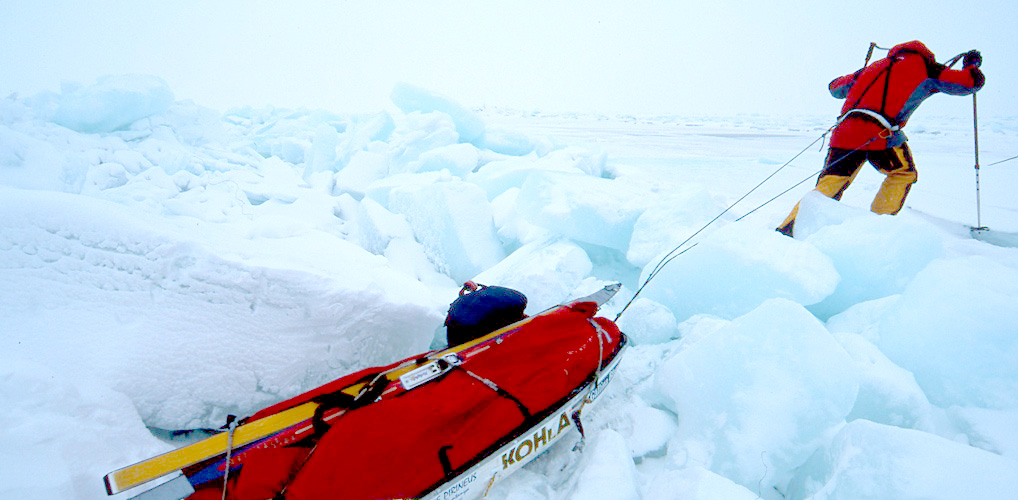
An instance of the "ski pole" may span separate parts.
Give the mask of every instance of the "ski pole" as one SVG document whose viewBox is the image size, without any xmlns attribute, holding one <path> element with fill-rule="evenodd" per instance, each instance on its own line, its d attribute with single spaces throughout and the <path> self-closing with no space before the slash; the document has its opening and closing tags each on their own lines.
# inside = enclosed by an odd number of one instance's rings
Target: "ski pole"
<svg viewBox="0 0 1018 500">
<path fill-rule="evenodd" d="M 976 187 L 977 217 L 977 224 L 974 230 L 985 230 L 988 229 L 981 224 L 980 180 L 979 175 L 980 170 L 979 159 L 978 134 L 977 103 L 976 96 L 977 92 L 973 92 L 973 112 L 974 134 L 974 163 Z"/>
<path fill-rule="evenodd" d="M 870 42 L 870 44 L 864 64 L 864 68 L 868 65 L 875 49 L 890 50 L 889 48 L 882 47 L 878 45 L 874 42 Z"/>
</svg>

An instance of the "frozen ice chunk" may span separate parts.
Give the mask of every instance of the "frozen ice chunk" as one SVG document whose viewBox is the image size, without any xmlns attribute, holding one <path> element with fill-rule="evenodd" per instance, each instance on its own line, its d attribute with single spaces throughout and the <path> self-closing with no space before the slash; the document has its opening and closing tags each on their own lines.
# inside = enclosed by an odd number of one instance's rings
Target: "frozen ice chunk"
<svg viewBox="0 0 1018 500">
<path fill-rule="evenodd" d="M 666 471 L 654 475 L 649 481 L 643 500 L 757 500 L 761 497 L 746 488 L 733 482 L 729 479 L 698 466 L 691 466 L 683 469 Z"/>
<path fill-rule="evenodd" d="M 938 500 L 1010 498 L 1018 491 L 1018 462 L 978 449 L 918 431 L 879 424 L 857 419 L 845 426 L 825 448 L 819 451 L 800 468 L 790 486 L 787 497 L 820 500 L 872 500 L 892 498 L 896 500 Z"/>
<path fill-rule="evenodd" d="M 618 324 L 621 330 L 625 332 L 635 344 L 653 344 L 665 342 L 677 338 L 679 334 L 675 317 L 666 307 L 650 299 L 640 297 L 630 304 L 625 313 L 619 320 Z"/>
<path fill-rule="evenodd" d="M 460 143 L 454 123 L 449 116 L 441 113 L 433 113 L 423 114 L 415 112 L 401 117 L 396 129 L 388 143 L 380 145 L 385 148 L 390 159 L 390 174 L 414 172 L 422 155 L 431 151 Z"/>
<path fill-rule="evenodd" d="M 350 117 L 350 125 L 340 137 L 340 141 L 337 147 L 337 154 L 338 168 L 342 168 L 342 165 L 358 152 L 369 149 L 374 145 L 385 145 L 397 127 L 390 113 L 382 112 L 375 114 Z"/>
<path fill-rule="evenodd" d="M 143 134 L 167 129 L 172 132 L 172 139 L 179 143 L 197 147 L 210 146 L 219 149 L 218 145 L 228 144 L 231 138 L 224 127 L 221 114 L 211 109 L 195 104 L 190 101 L 179 101 L 171 104 L 165 112 L 152 115 L 146 120 L 140 120 L 127 127 L 127 130 Z"/>
<path fill-rule="evenodd" d="M 74 192 L 78 190 L 76 178 L 82 174 L 83 166 L 75 166 L 76 162 L 70 160 L 69 155 L 59 149 L 50 142 L 41 140 L 0 124 L 0 184 L 25 189 L 39 189 Z"/>
<path fill-rule="evenodd" d="M 364 189 L 364 196 L 368 197 L 375 200 L 383 206 L 392 210 L 390 203 L 390 193 L 395 189 L 403 186 L 412 187 L 422 187 L 442 182 L 448 182 L 454 179 L 447 170 L 437 172 L 409 173 L 385 176 L 375 181 L 368 184 Z"/>
<path fill-rule="evenodd" d="M 85 195 L 90 195 L 95 196 L 100 191 L 121 186 L 127 183 L 128 179 L 128 174 L 126 169 L 120 164 L 110 162 L 101 164 L 91 168 L 87 172 L 81 193 Z M 177 172 L 182 174 L 191 175 L 185 172 Z"/>
<path fill-rule="evenodd" d="M 389 208 L 394 212 L 406 215 L 417 239 L 424 247 L 428 256 L 440 270 L 461 283 L 471 279 L 482 271 L 496 264 L 506 257 L 495 233 L 491 208 L 483 191 L 475 185 L 454 179 L 450 181 L 424 185 L 404 185 L 394 188 L 389 194 Z"/>
<path fill-rule="evenodd" d="M 568 168 L 560 163 L 556 165 L 548 165 L 546 161 L 539 160 L 533 154 L 523 157 L 513 157 L 493 160 L 482 165 L 472 174 L 465 179 L 476 184 L 485 190 L 489 199 L 493 199 L 512 189 L 518 189 L 532 172 L 556 168 Z"/>
<path fill-rule="evenodd" d="M 936 260 L 919 273 L 906 288 L 892 309 L 879 322 L 877 337 L 874 342 L 892 362 L 912 372 L 931 403 L 941 407 L 956 405 L 1003 409 L 1018 409 L 1018 338 L 1015 334 L 1018 316 L 1018 270 L 981 256 Z"/>
<path fill-rule="evenodd" d="M 417 160 L 408 165 L 408 171 L 416 172 L 448 170 L 453 176 L 464 177 L 475 169 L 479 165 L 480 157 L 478 149 L 471 144 L 461 143 L 436 148 L 422 153 Z"/>
<path fill-rule="evenodd" d="M 806 305 L 818 302 L 831 293 L 840 278 L 829 258 L 810 244 L 786 237 L 772 230 L 743 224 L 733 224 L 719 229 L 663 267 L 644 290 L 642 296 L 656 301 L 668 307 L 680 322 L 696 314 L 711 314 L 724 318 L 732 318 L 748 312 L 769 298 L 781 297 Z M 641 282 L 645 281 L 653 268 L 649 264 L 641 277 Z M 663 256 L 650 261 L 656 266 Z"/>
<path fill-rule="evenodd" d="M 478 283 L 508 287 L 524 293 L 528 297 L 527 314 L 534 314 L 564 302 L 576 286 L 591 272 L 592 264 L 586 253 L 579 246 L 567 241 L 554 240 L 533 243 L 524 245 L 496 265 L 478 274 L 474 279 Z"/>
<path fill-rule="evenodd" d="M 388 159 L 383 155 L 378 153 L 366 151 L 359 151 L 349 161 L 334 177 L 335 183 L 332 194 L 348 193 L 356 198 L 363 198 L 372 183 L 385 178 L 388 171 Z"/>
<path fill-rule="evenodd" d="M 404 215 L 391 213 L 371 198 L 366 198 L 355 208 L 356 229 L 356 238 L 361 247 L 373 253 L 386 256 L 392 268 L 417 279 L 426 285 L 457 288 L 459 286 L 447 276 L 440 274 L 433 263 L 428 260 L 424 247 L 414 238 L 413 231 Z"/>
<path fill-rule="evenodd" d="M 859 383 L 853 361 L 819 322 L 800 305 L 784 299 L 772 299 L 682 351 L 664 363 L 656 374 L 655 385 L 667 405 L 680 416 L 678 437 L 694 461 L 702 463 L 713 471 L 755 491 L 761 483 L 766 490 L 785 485 L 794 470 L 814 452 L 820 440 L 840 426 L 855 402 Z M 669 454 L 680 453 L 669 446 Z"/>
<path fill-rule="evenodd" d="M 629 450 L 623 437 L 618 433 L 610 429 L 602 429 L 592 440 L 582 457 L 577 478 L 572 490 L 564 498 L 571 500 L 601 500 L 605 499 L 622 500 L 639 500 L 640 496 L 637 470 L 629 454 Z"/>
<path fill-rule="evenodd" d="M 650 454 L 656 456 L 664 453 L 668 443 L 675 433 L 678 425 L 676 416 L 670 412 L 650 406 L 638 397 L 630 397 L 619 401 L 611 401 L 616 405 L 605 409 L 610 411 L 612 415 L 608 417 L 608 425 L 625 437 L 633 458 L 640 458 Z M 621 389 L 619 393 L 626 393 L 627 389 Z"/>
<path fill-rule="evenodd" d="M 794 227 L 794 235 L 796 239 L 805 239 L 825 227 L 839 224 L 856 217 L 877 217 L 877 215 L 864 209 L 858 208 L 827 197 L 816 191 L 809 191 L 799 202 L 799 208 Z"/>
<path fill-rule="evenodd" d="M 598 152 L 578 147 L 567 147 L 550 152 L 541 158 L 565 163 L 571 169 L 577 170 L 587 175 L 595 177 L 603 177 L 606 168 L 607 156 L 604 152 Z M 641 195 L 645 194 L 641 190 Z"/>
<path fill-rule="evenodd" d="M 392 102 L 405 113 L 420 112 L 424 113 L 441 112 L 452 118 L 461 141 L 478 144 L 485 135 L 485 124 L 478 115 L 450 99 L 420 88 L 404 83 L 395 85 L 390 95 Z"/>
<path fill-rule="evenodd" d="M 521 156 L 526 155 L 539 149 L 546 150 L 551 146 L 537 143 L 530 138 L 522 134 L 513 132 L 499 127 L 487 127 L 480 147 L 502 154 L 516 156 Z"/>
<path fill-rule="evenodd" d="M 545 156 L 539 157 L 534 154 L 518 157 L 500 157 L 485 163 L 466 179 L 484 188 L 490 200 L 511 189 L 521 187 L 531 174 L 553 171 L 598 176 L 603 168 L 604 157 L 592 158 L 589 153 L 575 149 L 564 149 L 551 152 Z"/>
<path fill-rule="evenodd" d="M 323 123 L 316 127 L 312 143 L 305 161 L 305 167 L 303 178 L 306 182 L 314 172 L 332 171 L 336 169 L 337 148 L 339 141 L 339 134 L 333 126 Z"/>
<path fill-rule="evenodd" d="M 895 305 L 900 298 L 899 294 L 879 299 L 873 300 L 854 305 L 845 311 L 827 320 L 827 329 L 833 333 L 843 333 L 858 334 L 873 343 L 879 336 L 878 329 L 879 320 L 886 315 Z"/>
<path fill-rule="evenodd" d="M 413 233 L 405 216 L 390 212 L 373 199 L 365 198 L 357 206 L 355 216 L 358 230 L 356 235 L 359 245 L 363 248 L 375 254 L 382 254 L 392 239 L 397 238 L 413 238 Z"/>
<path fill-rule="evenodd" d="M 129 398 L 89 378 L 54 370 L 16 358 L 7 358 L 3 352 L 0 356 L 0 409 L 0 464 L 0 492 L 6 498 L 38 499 L 51 498 L 106 498 L 106 492 L 99 478 L 113 467 L 131 463 L 169 450 L 168 446 L 154 437 L 143 424 Z"/>
<path fill-rule="evenodd" d="M 554 498 L 550 480 L 548 476 L 537 472 L 532 472 L 528 467 L 518 470 L 494 483 L 483 500 L 550 500 Z"/>
<path fill-rule="evenodd" d="M 851 356 L 860 375 L 860 387 L 856 402 L 847 420 L 863 419 L 894 426 L 929 431 L 933 429 L 933 409 L 911 373 L 892 363 L 875 346 L 860 335 L 841 333 L 834 336 Z"/>
<path fill-rule="evenodd" d="M 448 305 L 454 300 L 455 292 L 461 285 L 455 282 L 447 275 L 439 272 L 434 263 L 428 259 L 425 247 L 413 238 L 395 238 L 389 242 L 384 251 L 383 255 L 387 258 L 392 269 L 417 280 L 429 287 L 443 289 L 452 289 L 448 299 L 443 302 Z M 446 341 L 442 338 L 441 347 L 447 345 Z"/>
<path fill-rule="evenodd" d="M 517 210 L 516 202 L 520 189 L 512 188 L 491 200 L 491 204 L 494 214 L 494 220 L 498 235 L 504 247 L 511 249 L 521 245 L 551 238 L 553 234 L 548 230 L 530 223 L 523 218 Z"/>
<path fill-rule="evenodd" d="M 646 206 L 638 193 L 628 191 L 622 183 L 606 179 L 586 175 L 551 172 L 533 172 L 526 179 L 517 198 L 517 209 L 530 222 L 578 241 L 603 246 L 623 252 L 628 248 L 635 222 Z"/>
<path fill-rule="evenodd" d="M 387 260 L 319 230 L 292 237 L 239 235 L 188 218 L 185 230 L 173 227 L 171 218 L 88 197 L 0 187 L 0 261 L 8 263 L 0 268 L 0 302 L 6 305 L 3 330 L 11 338 L 24 339 L 18 347 L 18 357 L 69 373 L 86 375 L 129 396 L 147 425 L 168 429 L 220 426 L 227 413 L 246 415 L 277 400 L 303 392 L 349 371 L 390 362 L 426 350 L 444 316 L 443 306 L 420 281 L 389 268 Z"/>
<path fill-rule="evenodd" d="M 174 101 L 174 97 L 167 84 L 161 78 L 145 75 L 121 75 L 100 78 L 95 85 L 72 90 L 68 89 L 59 97 L 59 104 L 52 118 L 53 122 L 79 132 L 92 133 L 100 133 L 111 132 L 127 126 L 138 120 L 166 111 Z"/>
<path fill-rule="evenodd" d="M 670 250 L 695 234 L 718 214 L 726 208 L 711 196 L 702 186 L 691 185 L 681 187 L 659 199 L 638 217 L 633 229 L 633 233 L 626 256 L 629 262 L 641 268 L 652 262 L 653 259 Z M 709 234 L 709 230 L 701 235 Z"/>
<path fill-rule="evenodd" d="M 875 216 L 871 214 L 851 218 L 840 224 L 821 227 L 805 239 L 830 258 L 841 279 L 833 293 L 820 302 L 809 307 L 810 311 L 823 320 L 858 303 L 900 293 L 919 271 L 932 261 L 944 254 L 942 240 L 935 228 L 923 221 L 906 215 L 898 216 Z"/>
<path fill-rule="evenodd" d="M 962 432 L 970 445 L 977 447 L 1013 460 L 1018 460 L 1018 435 L 1015 431 L 1018 427 L 1018 409 L 1004 410 L 994 410 L 977 408 L 951 407 L 946 411 L 954 427 Z"/>
</svg>

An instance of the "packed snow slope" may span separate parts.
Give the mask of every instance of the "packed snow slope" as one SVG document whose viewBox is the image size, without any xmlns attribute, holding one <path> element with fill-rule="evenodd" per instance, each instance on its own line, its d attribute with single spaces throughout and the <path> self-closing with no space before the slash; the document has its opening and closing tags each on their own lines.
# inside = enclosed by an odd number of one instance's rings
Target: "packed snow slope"
<svg viewBox="0 0 1018 500">
<path fill-rule="evenodd" d="M 394 88 L 391 108 L 357 116 L 316 110 L 234 109 L 222 114 L 178 100 L 160 78 L 119 76 L 46 94 L 0 102 L 0 498 L 101 500 L 103 474 L 176 446 L 168 431 L 221 426 L 228 414 L 245 415 L 349 372 L 442 346 L 444 312 L 465 280 L 517 288 L 528 295 L 530 314 L 620 280 L 625 289 L 601 312 L 613 319 L 666 254 L 694 233 L 684 252 L 662 269 L 618 320 L 633 342 L 604 401 L 587 413 L 588 442 L 582 454 L 563 444 L 492 489 L 494 499 L 919 499 L 1006 498 L 1018 491 L 1018 249 L 971 239 L 966 225 L 976 224 L 971 117 L 914 117 L 908 129 L 921 178 L 898 216 L 876 216 L 866 209 L 882 178 L 866 166 L 841 203 L 808 194 L 811 180 L 764 204 L 821 168 L 827 118 L 545 116 L 463 108 L 454 101 L 407 85 Z M 981 169 L 981 223 L 999 232 L 1018 232 L 1015 163 L 1001 163 Z M 985 163 L 1015 155 L 1018 118 L 980 123 L 980 153 Z M 805 194 L 794 240 L 772 229 Z"/>
</svg>

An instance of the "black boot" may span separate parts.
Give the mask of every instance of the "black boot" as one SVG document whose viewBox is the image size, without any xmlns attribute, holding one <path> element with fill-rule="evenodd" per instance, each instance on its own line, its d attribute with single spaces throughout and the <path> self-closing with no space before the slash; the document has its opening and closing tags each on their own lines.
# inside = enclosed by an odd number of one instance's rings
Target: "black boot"
<svg viewBox="0 0 1018 500">
<path fill-rule="evenodd" d="M 794 220 L 787 224 L 780 227 L 776 228 L 776 231 L 784 235 L 789 237 L 793 237 Z"/>
</svg>

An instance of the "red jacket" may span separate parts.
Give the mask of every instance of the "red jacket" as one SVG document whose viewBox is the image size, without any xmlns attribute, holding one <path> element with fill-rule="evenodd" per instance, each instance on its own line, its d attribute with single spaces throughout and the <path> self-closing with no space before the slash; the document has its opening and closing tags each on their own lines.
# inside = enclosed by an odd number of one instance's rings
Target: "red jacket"
<svg viewBox="0 0 1018 500">
<path fill-rule="evenodd" d="M 874 116 L 849 111 L 862 109 L 877 113 L 893 126 L 903 127 L 911 115 L 923 100 L 939 91 L 952 95 L 968 95 L 981 88 L 984 82 L 984 75 L 976 66 L 967 66 L 960 70 L 952 70 L 936 62 L 934 55 L 925 45 L 917 40 L 893 46 L 887 57 L 848 75 L 837 78 L 829 84 L 829 90 L 834 97 L 847 100 L 842 109 L 843 119 L 835 129 L 831 138 L 830 146 L 834 148 L 876 150 L 891 148 L 903 144 L 907 139 L 901 130 L 888 131 Z"/>
</svg>

